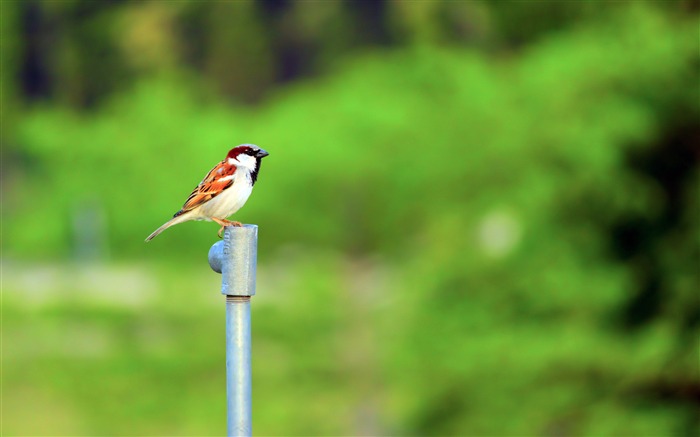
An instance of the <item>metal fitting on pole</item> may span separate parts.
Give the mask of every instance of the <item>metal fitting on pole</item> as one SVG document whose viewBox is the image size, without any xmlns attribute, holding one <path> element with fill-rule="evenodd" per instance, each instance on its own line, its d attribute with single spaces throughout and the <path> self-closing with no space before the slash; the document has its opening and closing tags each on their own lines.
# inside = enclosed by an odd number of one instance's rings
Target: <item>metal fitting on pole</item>
<svg viewBox="0 0 700 437">
<path fill-rule="evenodd" d="M 258 227 L 254 225 L 245 225 L 241 227 L 229 226 L 225 228 L 224 239 L 214 244 L 209 251 L 209 263 L 214 271 L 222 274 L 222 292 L 226 297 L 226 363 L 227 385 L 227 436 L 252 436 L 251 332 L 250 299 L 255 293 L 257 254 L 257 235 Z"/>
</svg>

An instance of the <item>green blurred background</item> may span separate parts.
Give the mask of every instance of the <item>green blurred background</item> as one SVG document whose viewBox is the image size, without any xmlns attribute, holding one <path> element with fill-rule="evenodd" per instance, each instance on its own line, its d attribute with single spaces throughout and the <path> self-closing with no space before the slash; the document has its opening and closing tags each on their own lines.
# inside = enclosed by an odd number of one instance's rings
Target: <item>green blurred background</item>
<svg viewBox="0 0 700 437">
<path fill-rule="evenodd" d="M 205 258 L 219 228 L 213 223 L 188 223 L 172 228 L 147 245 L 144 238 L 177 211 L 198 180 L 235 145 L 249 141 L 269 150 L 253 197 L 235 219 L 260 225 L 258 292 L 253 301 L 254 431 L 260 435 L 697 436 L 700 428 L 698 248 L 700 244 L 699 2 L 471 1 L 70 1 L 2 1 L 2 435 L 222 435 L 225 431 L 224 310 L 219 276 L 211 271 Z"/>
</svg>

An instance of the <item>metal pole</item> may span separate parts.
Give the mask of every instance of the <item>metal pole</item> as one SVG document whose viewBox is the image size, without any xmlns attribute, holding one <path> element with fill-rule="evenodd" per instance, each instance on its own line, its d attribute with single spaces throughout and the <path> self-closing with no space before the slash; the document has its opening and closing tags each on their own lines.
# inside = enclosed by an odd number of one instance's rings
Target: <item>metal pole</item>
<svg viewBox="0 0 700 437">
<path fill-rule="evenodd" d="M 222 274 L 222 292 L 226 297 L 226 363 L 227 385 L 227 436 L 252 436 L 252 426 L 251 339 L 250 299 L 255 293 L 255 283 L 257 256 L 257 225 L 245 225 L 241 227 L 226 227 L 224 235 L 224 239 L 214 244 L 209 252 L 209 263 L 213 270 Z"/>
<path fill-rule="evenodd" d="M 252 436 L 251 388 L 251 333 L 250 296 L 226 296 L 226 360 L 227 382 L 227 436 Z"/>
</svg>

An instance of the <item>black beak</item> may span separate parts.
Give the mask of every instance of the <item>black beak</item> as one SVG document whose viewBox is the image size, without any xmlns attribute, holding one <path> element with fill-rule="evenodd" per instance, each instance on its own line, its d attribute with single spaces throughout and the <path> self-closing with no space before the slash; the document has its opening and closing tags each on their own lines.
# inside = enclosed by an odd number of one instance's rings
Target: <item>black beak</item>
<svg viewBox="0 0 700 437">
<path fill-rule="evenodd" d="M 256 152 L 255 156 L 258 158 L 262 158 L 268 156 L 269 154 L 268 152 L 262 149 L 260 149 Z"/>
</svg>

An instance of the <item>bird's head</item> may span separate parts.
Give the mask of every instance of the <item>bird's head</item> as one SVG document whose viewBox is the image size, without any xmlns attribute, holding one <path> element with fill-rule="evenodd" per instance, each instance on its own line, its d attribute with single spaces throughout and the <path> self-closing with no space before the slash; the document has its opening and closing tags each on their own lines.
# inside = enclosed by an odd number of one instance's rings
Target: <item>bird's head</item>
<svg viewBox="0 0 700 437">
<path fill-rule="evenodd" d="M 251 144 L 242 144 L 230 150 L 227 155 L 227 160 L 228 164 L 234 165 L 239 168 L 241 167 L 253 172 L 259 171 L 261 159 L 269 155 L 269 153 L 255 145 Z"/>
<path fill-rule="evenodd" d="M 249 172 L 252 184 L 254 185 L 257 179 L 261 165 L 261 159 L 269 155 L 269 153 L 255 145 L 251 144 L 242 144 L 230 150 L 227 155 L 226 161 L 228 164 L 236 166 L 237 169 L 244 169 Z"/>
</svg>

